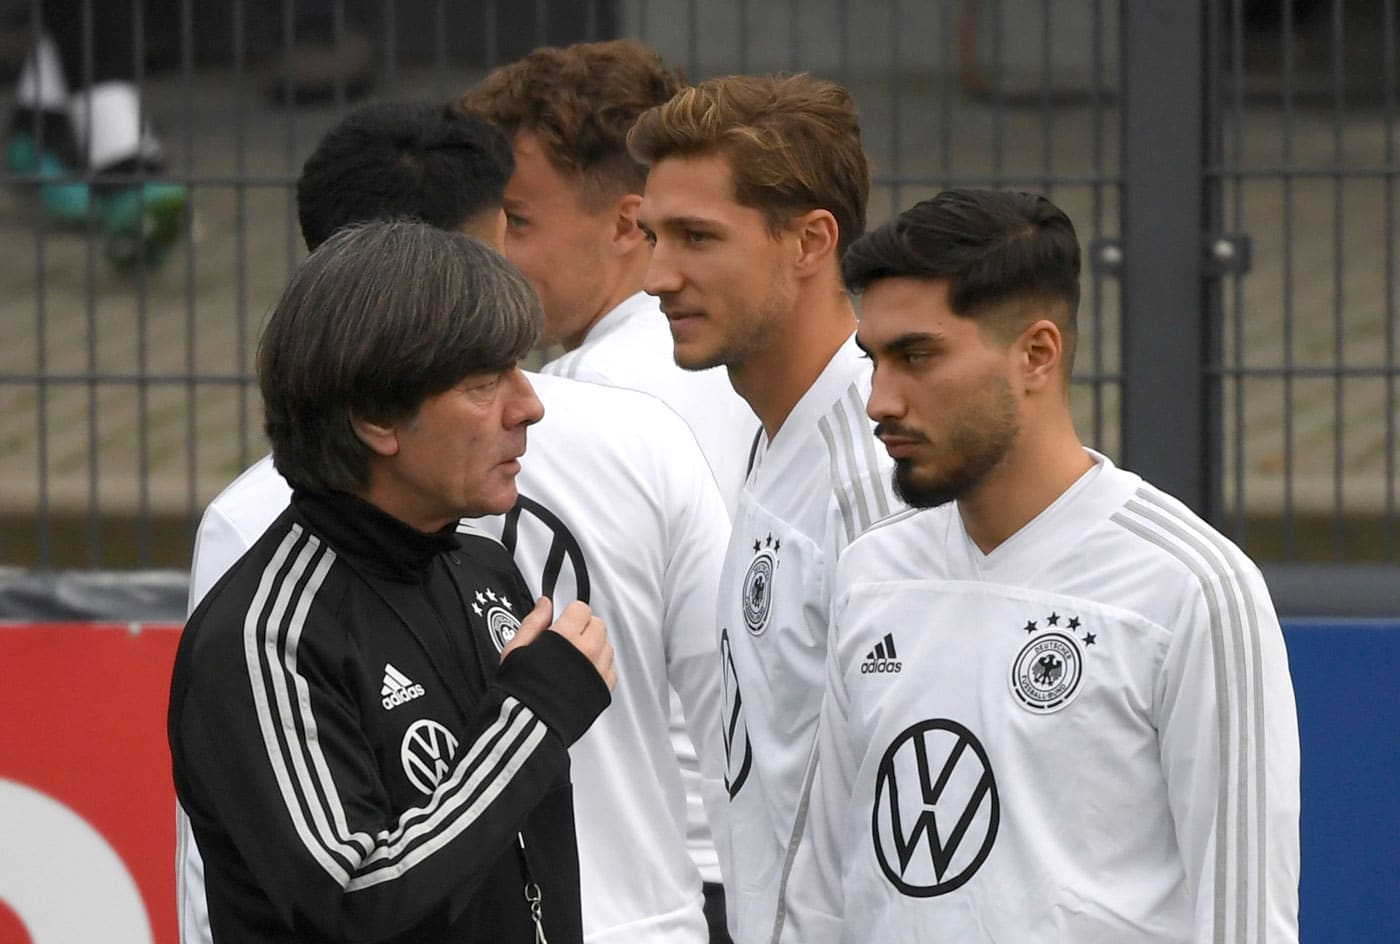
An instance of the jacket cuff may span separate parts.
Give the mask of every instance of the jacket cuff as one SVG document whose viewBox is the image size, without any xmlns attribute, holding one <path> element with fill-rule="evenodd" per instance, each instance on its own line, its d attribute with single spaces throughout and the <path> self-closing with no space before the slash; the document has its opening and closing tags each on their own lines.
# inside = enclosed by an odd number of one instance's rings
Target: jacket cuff
<svg viewBox="0 0 1400 944">
<path fill-rule="evenodd" d="M 496 684 L 527 705 L 568 747 L 578 740 L 611 701 L 610 691 L 590 661 L 569 641 L 555 631 L 545 631 L 531 643 L 512 651 L 500 664 Z"/>
</svg>

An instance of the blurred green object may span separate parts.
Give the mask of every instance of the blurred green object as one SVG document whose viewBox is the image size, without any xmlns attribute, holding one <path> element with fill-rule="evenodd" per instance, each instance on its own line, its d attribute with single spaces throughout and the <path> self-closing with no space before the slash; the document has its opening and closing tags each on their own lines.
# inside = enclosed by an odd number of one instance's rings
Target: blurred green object
<svg viewBox="0 0 1400 944">
<path fill-rule="evenodd" d="M 40 148 L 31 134 L 15 131 L 7 141 L 6 162 L 11 173 L 38 178 L 38 204 L 47 221 L 64 226 L 82 226 L 94 215 L 104 238 L 104 255 L 119 269 L 134 269 L 143 263 L 154 266 L 164 260 L 179 237 L 188 200 L 188 189 L 181 184 L 153 181 L 120 187 L 98 187 L 74 178 L 79 175 L 54 152 Z"/>
<path fill-rule="evenodd" d="M 60 183 L 41 183 L 37 189 L 40 204 L 47 219 L 65 225 L 77 225 L 86 221 L 91 207 L 90 187 L 86 182 L 70 180 L 78 174 L 53 151 L 40 149 L 37 141 L 28 132 L 13 132 L 7 142 L 6 161 L 8 170 L 15 174 L 38 177 L 42 181 L 66 180 Z"/>
</svg>

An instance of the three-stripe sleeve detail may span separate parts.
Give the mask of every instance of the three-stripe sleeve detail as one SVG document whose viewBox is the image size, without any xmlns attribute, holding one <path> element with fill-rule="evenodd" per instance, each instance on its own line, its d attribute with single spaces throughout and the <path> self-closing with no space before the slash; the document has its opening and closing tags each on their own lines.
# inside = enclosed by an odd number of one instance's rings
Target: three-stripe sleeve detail
<svg viewBox="0 0 1400 944">
<path fill-rule="evenodd" d="M 294 524 L 264 571 L 244 624 L 244 653 L 260 733 L 280 794 L 298 837 L 311 856 L 344 890 L 353 891 L 397 878 L 461 835 L 502 793 L 545 736 L 545 725 L 524 705 L 512 697 L 504 698 L 498 716 L 456 761 L 453 771 L 423 804 L 404 813 L 394 829 L 373 835 L 350 828 L 335 779 L 322 749 L 308 684 L 298 665 L 298 650 L 308 614 L 336 558 L 334 551 Z"/>
<path fill-rule="evenodd" d="M 1256 939 L 1261 941 L 1266 925 L 1266 818 L 1264 708 L 1259 617 L 1252 594 L 1241 571 L 1240 553 L 1188 511 L 1150 489 L 1143 488 L 1112 518 L 1120 526 L 1166 552 L 1190 571 L 1200 588 L 1209 616 L 1217 709 L 1218 760 L 1220 773 L 1215 827 L 1214 888 L 1209 890 L 1214 904 L 1213 942 L 1246 941 L 1252 911 Z M 1234 908 L 1234 927 L 1229 928 L 1229 909 Z M 1233 849 L 1234 869 L 1228 867 Z"/>
<path fill-rule="evenodd" d="M 850 541 L 876 522 L 888 517 L 897 504 L 891 493 L 892 486 L 879 461 L 875 439 L 865 412 L 864 399 L 857 384 L 853 382 L 817 424 L 828 453 L 831 484 Z"/>
</svg>

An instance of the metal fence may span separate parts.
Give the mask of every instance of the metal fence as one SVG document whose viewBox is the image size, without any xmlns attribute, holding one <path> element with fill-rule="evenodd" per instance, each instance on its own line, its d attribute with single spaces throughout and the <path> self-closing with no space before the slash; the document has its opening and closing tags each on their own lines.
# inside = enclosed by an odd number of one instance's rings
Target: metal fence
<svg viewBox="0 0 1400 944">
<path fill-rule="evenodd" d="M 1185 498 L 1262 561 L 1343 563 L 1325 581 L 1389 582 L 1399 560 L 1396 485 L 1397 0 L 1190 3 L 1093 0 L 621 0 L 505 2 L 302 0 L 149 0 L 129 17 L 133 77 L 165 143 L 165 178 L 190 189 L 184 235 L 164 264 L 119 270 L 106 261 L 98 222 L 61 229 L 34 208 L 41 180 L 9 171 L 0 203 L 0 322 L 0 564 L 42 568 L 185 567 L 201 507 L 264 450 L 250 360 L 261 319 L 301 252 L 291 191 L 302 159 L 366 84 L 378 97 L 452 98 L 491 67 L 536 45 L 623 34 L 648 40 L 692 78 L 734 71 L 808 70 L 844 83 L 856 97 L 875 170 L 871 223 L 949 185 L 982 185 L 1042 190 L 1069 212 L 1088 250 L 1075 393 L 1076 422 L 1087 441 Z M 11 18 L 11 34 L 65 10 L 91 28 L 114 0 L 26 0 Z M 301 101 L 302 70 L 318 56 L 327 81 L 318 101 Z"/>
</svg>

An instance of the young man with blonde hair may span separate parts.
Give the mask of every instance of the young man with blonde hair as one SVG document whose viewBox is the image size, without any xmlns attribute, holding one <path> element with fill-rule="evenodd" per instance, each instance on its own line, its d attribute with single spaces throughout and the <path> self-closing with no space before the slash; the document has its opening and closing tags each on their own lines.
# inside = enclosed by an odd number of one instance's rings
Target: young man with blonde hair
<svg viewBox="0 0 1400 944">
<path fill-rule="evenodd" d="M 683 77 L 647 45 L 631 40 L 613 40 L 537 50 L 494 71 L 462 97 L 460 105 L 500 126 L 512 140 L 516 164 L 503 197 L 507 220 L 503 252 L 521 268 L 542 299 L 546 315 L 544 343 L 562 345 L 565 353 L 542 367 L 545 374 L 640 390 L 659 399 L 681 416 L 696 435 L 731 515 L 744 477 L 758 422 L 720 368 L 694 371 L 675 361 L 665 319 L 642 287 L 650 250 L 635 220 L 647 171 L 627 152 L 626 133 L 642 111 L 666 101 L 684 86 Z M 702 803 L 696 752 L 686 734 L 678 702 L 673 700 L 672 741 L 686 781 L 687 849 L 702 878 L 712 942 L 723 944 L 724 904 L 719 859 Z"/>
<path fill-rule="evenodd" d="M 852 341 L 857 319 L 840 278 L 840 254 L 863 231 L 869 176 L 854 105 L 844 88 L 799 75 L 723 78 L 702 82 L 643 114 L 628 136 L 632 154 L 650 167 L 638 220 L 654 245 L 645 283 L 668 319 L 677 363 L 694 370 L 721 366 L 762 423 L 738 508 L 721 578 L 719 606 L 732 849 L 732 923 L 741 944 L 768 941 L 801 822 L 822 688 L 832 567 L 841 551 L 857 534 L 898 507 L 889 487 L 888 460 L 878 455 L 863 409 L 870 372 Z"/>
<path fill-rule="evenodd" d="M 635 219 L 647 173 L 628 153 L 625 134 L 642 111 L 666 101 L 685 85 L 679 72 L 667 66 L 653 49 L 632 39 L 538 49 L 516 62 L 500 67 L 462 97 L 460 105 L 501 127 L 512 140 L 516 164 L 503 196 L 507 222 L 504 252 L 525 274 L 542 300 L 547 318 L 542 344 L 561 344 L 566 353 L 544 366 L 542 372 L 647 392 L 671 406 L 695 431 L 731 511 L 743 478 L 756 421 L 720 370 L 688 371 L 674 361 L 665 320 L 642 288 L 650 251 Z"/>
</svg>

